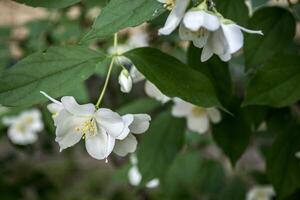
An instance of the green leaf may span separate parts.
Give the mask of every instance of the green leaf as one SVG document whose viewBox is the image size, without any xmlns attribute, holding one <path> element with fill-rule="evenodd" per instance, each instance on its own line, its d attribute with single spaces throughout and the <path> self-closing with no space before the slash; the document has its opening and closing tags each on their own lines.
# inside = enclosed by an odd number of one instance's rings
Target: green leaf
<svg viewBox="0 0 300 200">
<path fill-rule="evenodd" d="M 170 97 L 179 97 L 184 100 L 192 103 L 199 106 L 206 107 L 212 107 L 214 106 L 222 108 L 220 103 L 216 96 L 214 88 L 210 80 L 203 74 L 194 70 L 173 57 L 166 54 L 157 49 L 147 47 L 145 48 L 140 48 L 132 50 L 124 54 L 134 63 L 134 64 L 141 73 L 144 74 L 147 79 L 153 83 L 166 95 Z"/>
<path fill-rule="evenodd" d="M 234 177 L 226 183 L 224 188 L 223 188 L 219 194 L 219 196 L 218 200 L 239 200 L 246 199 L 246 195 L 247 189 L 245 184 L 241 179 L 237 177 Z"/>
<path fill-rule="evenodd" d="M 121 114 L 121 115 L 129 113 L 134 113 L 132 114 L 141 113 L 147 113 L 151 111 L 155 108 L 161 105 L 159 102 L 153 99 L 147 98 L 141 98 L 143 99 L 138 99 L 127 104 L 126 104 L 120 108 L 119 108 L 117 112 Z"/>
<path fill-rule="evenodd" d="M 231 77 L 230 75 L 228 63 L 224 62 L 223 62 L 216 56 L 215 56 L 204 63 L 200 61 L 201 50 L 193 45 L 194 44 L 190 44 L 187 55 L 188 65 L 192 67 L 194 69 L 206 75 L 211 81 L 216 89 L 217 95 L 222 103 L 224 105 L 228 105 L 231 99 L 232 95 L 232 86 Z"/>
<path fill-rule="evenodd" d="M 272 183 L 279 198 L 277 199 L 284 199 L 295 192 L 300 189 L 300 161 L 295 155 L 300 149 L 300 126 L 295 124 L 290 121 L 286 122 L 286 121 L 281 120 L 276 125 L 280 124 L 282 126 L 278 129 L 277 127 L 274 131 L 278 132 L 278 135 L 268 153 L 267 158 L 267 174 L 271 183 Z"/>
<path fill-rule="evenodd" d="M 19 3 L 22 3 L 28 5 L 28 6 L 37 7 L 55 8 L 62 8 L 67 7 L 76 3 L 80 2 L 80 0 L 13 0 L 16 1 Z"/>
<path fill-rule="evenodd" d="M 217 144 L 229 158 L 232 164 L 235 165 L 235 164 L 245 151 L 249 143 L 250 138 L 251 134 L 251 127 L 248 120 L 244 114 L 243 110 L 237 107 L 239 104 L 238 102 L 234 102 L 235 108 L 231 109 L 234 115 L 223 114 L 222 117 L 223 118 L 221 122 L 217 124 L 213 127 L 213 137 Z"/>
<path fill-rule="evenodd" d="M 29 106 L 47 100 L 40 93 L 40 91 L 45 91 L 54 98 L 65 94 L 74 88 L 79 83 L 88 78 L 94 71 L 97 62 L 103 60 L 104 56 L 97 52 L 82 46 L 63 46 L 61 47 L 52 47 L 43 52 L 38 52 L 31 55 L 20 61 L 10 69 L 3 72 L 0 77 L 0 104 L 7 106 Z"/>
<path fill-rule="evenodd" d="M 156 177 L 162 177 L 168 169 L 172 163 L 176 156 L 183 146 L 184 140 L 185 121 L 182 119 L 172 117 L 169 112 L 164 112 L 154 119 L 149 129 L 145 135 L 137 150 L 138 166 L 142 175 L 144 182 Z"/>
<path fill-rule="evenodd" d="M 259 36 L 255 34 L 246 34 L 244 48 L 246 64 L 248 68 L 252 67 L 256 67 L 261 65 L 273 58 L 274 55 L 281 51 L 289 45 L 292 41 L 294 37 L 295 33 L 295 28 L 296 24 L 293 15 L 287 10 L 283 8 L 275 7 L 266 7 L 256 11 L 249 21 L 248 28 L 256 30 L 262 30 L 265 36 Z"/>
<path fill-rule="evenodd" d="M 108 37 L 122 29 L 129 27 L 133 27 L 141 24 L 158 16 L 158 10 L 162 8 L 162 4 L 155 0 L 111 0 L 106 7 L 102 10 L 101 14 L 97 17 L 93 25 L 91 30 L 87 33 L 81 41 L 83 43 L 90 40 L 100 38 Z"/>
<path fill-rule="evenodd" d="M 245 0 L 215 0 L 217 10 L 221 13 L 224 17 L 234 21 L 235 22 L 241 25 L 246 25 L 247 21 L 249 17 L 249 12 L 248 8 L 245 3 Z"/>
<path fill-rule="evenodd" d="M 300 59 L 298 55 L 279 55 L 268 63 L 262 68 L 258 70 L 256 74 L 247 87 L 246 92 L 246 97 L 243 105 L 267 105 L 277 107 L 281 107 L 285 106 L 290 105 L 296 102 L 300 99 L 300 89 L 299 85 L 300 79 L 300 66 L 299 68 Z"/>
</svg>

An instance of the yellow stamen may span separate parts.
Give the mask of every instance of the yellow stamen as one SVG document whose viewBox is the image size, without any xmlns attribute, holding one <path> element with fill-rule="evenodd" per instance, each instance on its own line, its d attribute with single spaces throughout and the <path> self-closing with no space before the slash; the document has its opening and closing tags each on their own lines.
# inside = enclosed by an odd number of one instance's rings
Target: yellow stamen
<svg viewBox="0 0 300 200">
<path fill-rule="evenodd" d="M 192 110 L 193 115 L 196 116 L 200 116 L 204 114 L 205 112 L 205 108 L 199 107 L 194 107 Z"/>
<path fill-rule="evenodd" d="M 176 0 L 166 0 L 166 4 L 165 2 L 164 7 L 165 8 L 169 10 L 172 10 L 175 6 L 175 4 Z"/>
<path fill-rule="evenodd" d="M 84 122 L 79 126 L 75 127 L 75 131 L 79 132 L 83 134 L 83 137 L 81 138 L 85 139 L 86 134 L 89 134 L 89 136 L 95 136 L 97 131 L 96 130 L 96 125 L 94 119 L 89 119 L 91 120 L 88 120 Z"/>
</svg>

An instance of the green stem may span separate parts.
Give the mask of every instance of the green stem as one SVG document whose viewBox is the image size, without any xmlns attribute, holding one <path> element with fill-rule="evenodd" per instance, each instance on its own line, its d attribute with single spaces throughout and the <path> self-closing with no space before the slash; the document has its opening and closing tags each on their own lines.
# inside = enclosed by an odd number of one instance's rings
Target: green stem
<svg viewBox="0 0 300 200">
<path fill-rule="evenodd" d="M 96 109 L 99 109 L 99 107 L 106 91 L 108 84 L 111 74 L 113 66 L 114 66 L 115 56 L 113 56 L 110 64 L 109 67 L 105 82 L 103 88 L 101 92 L 98 100 L 95 106 L 96 106 Z M 117 50 L 118 38 L 118 36 L 116 32 L 114 35 L 114 49 Z"/>
<path fill-rule="evenodd" d="M 113 57 L 110 64 L 106 78 L 104 85 L 98 100 L 96 104 L 96 108 L 99 109 L 100 104 L 104 96 L 106 89 L 107 88 L 111 73 L 114 63 L 114 59 L 116 58 Z"/>
</svg>

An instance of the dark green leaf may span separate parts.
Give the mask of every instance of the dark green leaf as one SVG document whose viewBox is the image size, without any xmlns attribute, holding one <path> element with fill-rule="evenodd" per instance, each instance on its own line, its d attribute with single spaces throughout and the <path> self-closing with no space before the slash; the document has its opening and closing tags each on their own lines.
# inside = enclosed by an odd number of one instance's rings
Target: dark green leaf
<svg viewBox="0 0 300 200">
<path fill-rule="evenodd" d="M 67 7 L 76 3 L 80 2 L 80 0 L 13 0 L 19 2 L 19 3 L 23 3 L 29 6 L 36 7 L 56 8 L 62 8 Z"/>
<path fill-rule="evenodd" d="M 215 56 L 204 63 L 200 61 L 200 59 L 201 49 L 195 47 L 194 45 L 190 44 L 190 46 L 188 50 L 187 61 L 188 59 L 188 65 L 192 67 L 194 69 L 206 75 L 211 81 L 215 87 L 217 92 L 217 96 L 218 96 L 223 105 L 228 105 L 229 101 L 231 100 L 232 92 L 232 85 L 231 80 L 228 63 L 224 62 L 223 62 L 216 56 Z"/>
<path fill-rule="evenodd" d="M 283 8 L 275 7 L 268 7 L 257 10 L 254 14 L 249 21 L 248 28 L 258 30 L 262 30 L 265 36 L 259 36 L 255 34 L 246 34 L 245 39 L 245 43 L 244 47 L 246 63 L 247 67 L 255 67 L 259 66 L 263 64 L 269 60 L 277 53 L 282 51 L 286 47 L 290 44 L 294 37 L 295 33 L 295 20 L 292 14 L 287 10 Z"/>
<path fill-rule="evenodd" d="M 57 97 L 63 95 L 74 88 L 74 86 L 86 79 L 93 73 L 97 62 L 103 60 L 104 56 L 98 52 L 94 51 L 82 46 L 64 46 L 62 47 L 52 47 L 44 52 L 38 52 L 31 55 L 22 60 L 9 70 L 3 72 L 3 73 L 0 77 L 0 104 L 7 106 L 15 106 L 32 105 L 46 100 L 40 93 L 40 91 L 44 91 L 53 97 Z"/>
<path fill-rule="evenodd" d="M 243 104 L 246 105 L 266 105 L 278 107 L 286 106 L 294 103 L 300 99 L 300 57 L 297 55 L 279 55 L 268 63 L 263 68 L 259 69 L 254 77 L 250 82 L 246 90 L 246 98 Z"/>
<path fill-rule="evenodd" d="M 219 194 L 219 196 L 218 200 L 239 200 L 246 199 L 246 193 L 247 191 L 245 183 L 240 179 L 236 177 L 234 177 L 226 183 L 224 188 L 223 188 Z"/>
<path fill-rule="evenodd" d="M 138 99 L 127 104 L 118 109 L 118 113 L 122 114 L 133 113 L 147 113 L 151 111 L 155 108 L 159 106 L 160 104 L 159 102 L 153 99 L 147 98 L 141 98 L 143 99 Z"/>
<path fill-rule="evenodd" d="M 162 8 L 162 4 L 155 0 L 111 0 L 108 4 L 102 11 L 95 21 L 93 25 L 91 30 L 85 35 L 81 42 L 85 42 L 89 40 L 107 37 L 124 28 L 137 26 L 145 22 L 154 18 L 158 15 L 157 11 Z"/>
<path fill-rule="evenodd" d="M 276 191 L 276 193 L 280 199 L 284 199 L 295 192 L 300 189 L 300 161 L 295 155 L 300 149 L 300 127 L 290 121 L 288 122 L 280 120 L 280 129 L 277 128 L 273 130 L 279 133 L 272 146 L 269 150 L 267 158 L 267 174 Z M 278 123 L 275 124 L 278 126 Z"/>
<path fill-rule="evenodd" d="M 183 119 L 173 118 L 169 112 L 164 112 L 154 119 L 149 129 L 143 138 L 142 142 L 139 145 L 137 152 L 138 160 L 138 164 L 144 181 L 148 181 L 153 178 L 158 177 L 162 177 L 168 169 L 172 163 L 178 153 L 181 149 L 184 142 L 184 136 L 185 122 Z"/>
<path fill-rule="evenodd" d="M 229 110 L 233 112 L 233 117 L 232 115 L 224 114 L 221 122 L 213 127 L 213 137 L 217 144 L 230 159 L 231 163 L 234 165 L 245 151 L 249 143 L 250 138 L 251 134 L 251 127 L 242 110 L 238 108 L 233 108 L 235 109 Z M 238 106 L 240 104 L 237 102 L 235 102 L 234 106 Z"/>
<path fill-rule="evenodd" d="M 173 57 L 166 54 L 156 49 L 155 48 L 144 48 L 140 48 L 132 50 L 124 54 L 131 60 L 141 73 L 145 75 L 147 79 L 153 83 L 166 95 L 172 97 L 179 97 L 187 101 L 199 106 L 206 107 L 222 107 L 217 98 L 215 92 L 214 88 L 212 84 L 208 78 L 203 74 L 192 69 L 188 66 L 182 63 L 178 60 Z"/>
<path fill-rule="evenodd" d="M 248 8 L 245 3 L 245 0 L 215 0 L 217 10 L 226 18 L 232 20 L 241 25 L 246 25 L 247 21 L 249 17 L 249 13 Z"/>
</svg>

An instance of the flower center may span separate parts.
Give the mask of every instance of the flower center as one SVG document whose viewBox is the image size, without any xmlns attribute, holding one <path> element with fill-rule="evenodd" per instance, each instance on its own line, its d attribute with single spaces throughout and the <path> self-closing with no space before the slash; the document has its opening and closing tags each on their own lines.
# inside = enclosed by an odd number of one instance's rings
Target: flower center
<svg viewBox="0 0 300 200">
<path fill-rule="evenodd" d="M 83 140 L 85 137 L 87 133 L 90 136 L 95 136 L 97 131 L 95 130 L 97 130 L 95 121 L 92 117 L 91 119 L 84 122 L 79 126 L 78 126 L 74 129 L 78 132 L 82 133 L 83 135 Z"/>
<path fill-rule="evenodd" d="M 17 124 L 16 126 L 17 130 L 18 130 L 22 133 L 25 132 L 26 128 L 28 127 L 26 126 L 32 123 L 33 123 L 33 119 L 30 115 L 29 117 L 25 118 L 23 122 L 22 120 L 22 122 Z"/>
<path fill-rule="evenodd" d="M 195 116 L 200 116 L 204 114 L 205 113 L 205 109 L 201 107 L 197 107 L 195 106 L 192 110 L 192 114 Z"/>
<path fill-rule="evenodd" d="M 165 4 L 164 5 L 165 8 L 169 10 L 172 10 L 175 6 L 175 4 L 176 0 L 166 0 Z"/>
<path fill-rule="evenodd" d="M 200 37 L 206 36 L 204 35 L 208 32 L 207 31 L 205 28 L 201 27 L 197 32 L 197 36 Z"/>
</svg>

